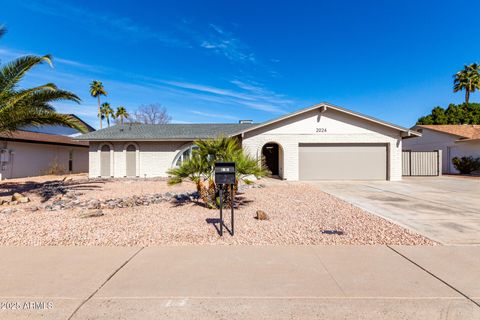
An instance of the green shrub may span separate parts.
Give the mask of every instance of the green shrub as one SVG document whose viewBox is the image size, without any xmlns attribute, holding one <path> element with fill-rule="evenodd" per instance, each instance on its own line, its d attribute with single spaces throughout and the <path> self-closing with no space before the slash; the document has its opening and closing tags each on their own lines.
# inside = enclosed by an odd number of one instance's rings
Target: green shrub
<svg viewBox="0 0 480 320">
<path fill-rule="evenodd" d="M 186 180 L 193 181 L 196 185 L 199 196 L 208 208 L 219 208 L 219 202 L 217 188 L 214 181 L 214 168 L 215 162 L 235 162 L 236 166 L 236 182 L 232 196 L 229 189 L 224 188 L 224 203 L 228 203 L 227 199 L 234 197 L 237 189 L 239 180 L 245 181 L 246 185 L 252 182 L 247 178 L 253 176 L 260 178 L 268 174 L 268 172 L 263 163 L 250 155 L 244 152 L 239 141 L 235 138 L 225 137 L 219 137 L 215 139 L 196 140 L 195 144 L 198 148 L 193 150 L 191 155 L 187 160 L 183 161 L 179 167 L 173 168 L 168 171 L 169 176 L 168 183 L 170 185 L 178 184 Z"/>
<path fill-rule="evenodd" d="M 455 157 L 451 160 L 455 168 L 462 174 L 469 174 L 473 172 L 473 171 L 480 170 L 480 158 L 474 158 L 470 156 L 468 157 L 460 157 L 462 158 Z"/>
</svg>

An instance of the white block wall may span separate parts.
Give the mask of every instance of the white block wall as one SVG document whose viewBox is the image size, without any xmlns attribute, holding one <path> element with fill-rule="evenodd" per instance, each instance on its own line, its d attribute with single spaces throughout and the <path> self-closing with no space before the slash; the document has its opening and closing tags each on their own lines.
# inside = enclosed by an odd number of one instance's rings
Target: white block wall
<svg viewBox="0 0 480 320">
<path fill-rule="evenodd" d="M 142 177 L 163 177 L 167 175 L 166 171 L 171 168 L 175 157 L 179 152 L 191 144 L 191 142 L 125 142 L 90 142 L 89 159 L 89 173 L 90 177 L 96 177 L 100 176 L 100 152 L 102 145 L 107 144 L 111 147 L 111 161 L 110 163 L 111 175 L 115 177 L 125 177 L 126 173 L 126 149 L 129 144 L 134 144 L 137 149 L 136 165 L 137 167 L 137 176 Z"/>
<path fill-rule="evenodd" d="M 261 158 L 262 148 L 266 143 L 273 142 L 278 143 L 283 150 L 284 159 L 280 163 L 282 167 L 280 172 L 285 180 L 299 180 L 299 143 L 383 143 L 388 144 L 389 160 L 389 179 L 393 181 L 401 180 L 402 176 L 401 158 L 402 154 L 402 142 L 400 132 L 395 130 L 330 109 L 323 113 L 316 110 L 293 117 L 281 123 L 273 124 L 269 126 L 245 133 L 242 143 L 243 147 L 252 155 Z M 317 132 L 317 128 L 324 128 L 327 132 Z"/>
</svg>

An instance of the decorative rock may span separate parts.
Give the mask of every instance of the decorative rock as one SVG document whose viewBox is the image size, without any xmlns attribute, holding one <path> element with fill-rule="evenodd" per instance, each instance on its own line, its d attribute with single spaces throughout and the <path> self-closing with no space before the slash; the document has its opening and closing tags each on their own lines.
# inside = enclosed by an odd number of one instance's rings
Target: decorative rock
<svg viewBox="0 0 480 320">
<path fill-rule="evenodd" d="M 104 214 L 102 210 L 96 210 L 96 211 L 82 215 L 83 218 L 95 217 L 99 217 L 104 216 Z"/>
<path fill-rule="evenodd" d="M 4 209 L 0 212 L 3 214 L 9 214 L 13 213 L 17 211 L 15 208 L 8 208 Z"/>
<path fill-rule="evenodd" d="M 12 197 L 12 201 L 19 201 L 23 198 L 25 197 L 22 194 L 18 193 L 14 193 Z"/>
<path fill-rule="evenodd" d="M 267 214 L 262 210 L 257 210 L 256 213 L 257 216 L 256 217 L 257 220 L 267 220 L 269 219 Z"/>
<path fill-rule="evenodd" d="M 0 198 L 0 203 L 1 205 L 5 205 L 10 204 L 8 203 L 12 200 L 12 196 L 3 196 L 1 197 Z"/>
<path fill-rule="evenodd" d="M 27 203 L 31 200 L 27 197 L 23 197 L 18 200 L 20 203 Z"/>
<path fill-rule="evenodd" d="M 91 200 L 88 203 L 87 209 L 100 209 L 101 205 L 100 201 L 95 199 Z"/>
</svg>

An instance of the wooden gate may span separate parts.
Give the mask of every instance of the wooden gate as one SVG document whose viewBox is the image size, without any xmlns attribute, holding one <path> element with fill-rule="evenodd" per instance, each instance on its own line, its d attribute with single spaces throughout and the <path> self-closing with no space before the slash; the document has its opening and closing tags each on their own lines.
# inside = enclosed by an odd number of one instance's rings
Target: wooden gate
<svg viewBox="0 0 480 320">
<path fill-rule="evenodd" d="M 402 152 L 402 176 L 438 176 L 442 174 L 442 162 L 441 164 L 442 157 L 441 150 L 427 151 L 415 151 L 407 150 Z"/>
</svg>

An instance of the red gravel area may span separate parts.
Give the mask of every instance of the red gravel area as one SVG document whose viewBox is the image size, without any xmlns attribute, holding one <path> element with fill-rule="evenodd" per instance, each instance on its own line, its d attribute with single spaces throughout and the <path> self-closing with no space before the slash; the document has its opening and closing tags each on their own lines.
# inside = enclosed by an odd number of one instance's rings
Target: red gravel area
<svg viewBox="0 0 480 320">
<path fill-rule="evenodd" d="M 298 182 L 289 182 L 267 179 L 258 183 L 265 184 L 265 188 L 250 188 L 238 196 L 242 203 L 236 211 L 234 238 L 227 233 L 221 238 L 218 234 L 214 224 L 219 215 L 217 210 L 209 210 L 198 204 L 191 202 L 180 204 L 173 201 L 145 206 L 127 208 L 103 209 L 104 216 L 92 217 L 84 217 L 88 209 L 82 208 L 58 211 L 46 211 L 42 209 L 31 213 L 28 208 L 34 205 L 43 206 L 51 200 L 41 204 L 40 199 L 33 188 L 23 193 L 32 198 L 32 203 L 14 206 L 22 211 L 5 214 L 0 213 L 0 245 L 63 245 L 138 246 L 205 244 L 245 244 L 254 245 L 277 244 L 324 244 L 329 245 L 346 244 L 434 245 L 435 243 L 420 235 L 362 210 L 306 184 Z M 165 181 L 154 179 L 89 181 L 83 176 L 75 176 L 74 181 L 78 182 L 78 191 L 85 193 L 78 198 L 95 199 L 120 197 L 156 193 L 194 191 L 192 183 L 172 187 L 167 186 Z M 260 208 L 269 215 L 269 220 L 261 221 L 254 219 L 255 214 Z M 342 230 L 342 235 L 321 233 L 325 230 Z M 13 181 L 25 189 L 25 181 Z M 10 180 L 9 189 L 13 188 Z"/>
</svg>

